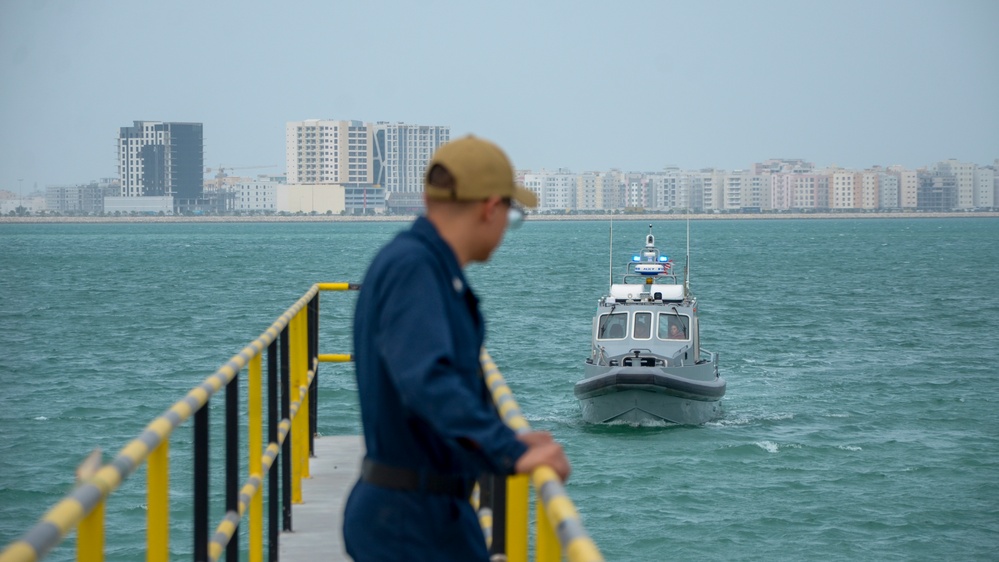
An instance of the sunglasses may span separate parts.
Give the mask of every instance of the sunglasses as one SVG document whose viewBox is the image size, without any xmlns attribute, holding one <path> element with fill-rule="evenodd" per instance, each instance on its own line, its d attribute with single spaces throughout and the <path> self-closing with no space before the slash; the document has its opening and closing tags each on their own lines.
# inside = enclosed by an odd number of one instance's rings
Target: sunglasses
<svg viewBox="0 0 999 562">
<path fill-rule="evenodd" d="M 508 206 L 508 229 L 516 229 L 521 226 L 525 219 L 525 212 L 520 206 L 513 202 L 511 198 L 506 197 L 501 200 Z"/>
</svg>

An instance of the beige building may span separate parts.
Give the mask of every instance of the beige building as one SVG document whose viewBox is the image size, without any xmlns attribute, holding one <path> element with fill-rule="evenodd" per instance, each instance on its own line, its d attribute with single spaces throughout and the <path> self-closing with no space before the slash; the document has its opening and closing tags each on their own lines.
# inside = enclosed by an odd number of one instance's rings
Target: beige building
<svg viewBox="0 0 999 562">
<path fill-rule="evenodd" d="M 360 121 L 327 120 L 312 119 L 286 123 L 286 171 L 288 184 L 298 184 L 303 185 L 357 183 L 372 184 L 374 175 L 372 153 L 373 127 Z"/>
<path fill-rule="evenodd" d="M 845 170 L 834 170 L 830 175 L 830 200 L 829 205 L 831 209 L 854 209 L 859 208 L 860 199 L 859 194 L 860 189 L 859 174 L 853 171 Z"/>
<path fill-rule="evenodd" d="M 860 209 L 873 210 L 880 208 L 880 170 L 867 170 L 856 174 L 859 176 L 860 188 L 859 192 L 860 196 Z"/>
<path fill-rule="evenodd" d="M 343 213 L 346 208 L 346 191 L 344 187 L 339 185 L 318 185 L 289 184 L 275 186 L 275 210 L 279 212 L 317 214 L 329 214 L 338 215 Z"/>
</svg>

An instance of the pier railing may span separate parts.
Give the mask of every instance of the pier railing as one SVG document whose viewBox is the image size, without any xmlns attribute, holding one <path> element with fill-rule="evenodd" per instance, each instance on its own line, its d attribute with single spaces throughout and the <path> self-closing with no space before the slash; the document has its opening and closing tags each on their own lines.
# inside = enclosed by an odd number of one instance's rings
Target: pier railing
<svg viewBox="0 0 999 562">
<path fill-rule="evenodd" d="M 110 495 L 144 462 L 147 466 L 146 562 L 166 562 L 170 556 L 170 485 L 169 462 L 170 436 L 174 430 L 193 416 L 193 512 L 194 528 L 192 560 L 214 562 L 224 555 L 227 562 L 239 561 L 240 551 L 237 529 L 243 517 L 248 514 L 249 561 L 260 562 L 264 559 L 264 524 L 267 520 L 267 560 L 278 560 L 279 529 L 292 530 L 292 504 L 302 502 L 301 478 L 309 478 L 309 461 L 317 428 L 318 374 L 319 362 L 352 362 L 351 353 L 319 354 L 319 292 L 356 290 L 360 286 L 347 283 L 316 283 L 262 334 L 151 423 L 110 462 L 79 471 L 79 484 L 19 539 L 0 551 L 0 562 L 32 562 L 41 560 L 73 530 L 77 531 L 76 552 L 78 561 L 104 560 L 105 503 Z M 559 561 L 562 551 L 571 562 L 602 561 L 600 553 L 583 528 L 578 514 L 553 469 L 543 466 L 530 475 L 538 499 L 535 561 Z M 528 559 L 529 477 L 516 475 L 487 494 L 504 515 L 499 524 L 501 541 L 494 541 L 492 552 L 502 552 L 510 562 Z M 225 514 L 209 537 L 210 421 L 208 406 L 211 398 L 223 388 L 225 439 Z M 504 421 L 518 433 L 530 429 L 490 356 L 483 350 L 481 359 L 486 379 Z M 246 369 L 248 473 L 240 488 L 240 454 L 239 383 L 242 370 Z M 268 514 L 264 517 L 263 494 L 267 481 Z M 268 432 L 266 447 L 263 438 L 265 412 Z M 263 393 L 266 372 L 266 406 Z"/>
</svg>

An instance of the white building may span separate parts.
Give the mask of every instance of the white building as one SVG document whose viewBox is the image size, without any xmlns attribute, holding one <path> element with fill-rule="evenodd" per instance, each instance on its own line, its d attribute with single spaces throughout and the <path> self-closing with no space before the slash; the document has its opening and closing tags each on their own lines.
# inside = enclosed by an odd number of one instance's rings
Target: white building
<svg viewBox="0 0 999 562">
<path fill-rule="evenodd" d="M 879 207 L 883 209 L 898 209 L 900 205 L 899 180 L 899 175 L 886 172 L 881 172 L 878 177 L 879 187 Z"/>
<path fill-rule="evenodd" d="M 536 174 L 525 174 L 524 179 L 524 186 L 535 192 L 538 197 L 539 203 L 537 208 L 538 212 L 567 211 L 576 209 L 576 175 L 566 170 L 560 170 L 553 172 L 543 170 Z"/>
<path fill-rule="evenodd" d="M 276 199 L 277 182 L 260 178 L 255 179 L 243 178 L 238 178 L 236 182 L 229 186 L 231 201 L 231 211 L 256 211 L 273 212 L 277 210 Z"/>
<path fill-rule="evenodd" d="M 974 174 L 974 207 L 978 209 L 985 209 L 992 208 L 996 206 L 995 200 L 996 170 L 988 167 L 976 167 Z"/>
<path fill-rule="evenodd" d="M 412 193 L 421 194 L 423 190 L 423 178 L 427 165 L 436 149 L 450 140 L 450 126 L 413 125 L 402 123 L 379 122 L 373 125 L 375 170 L 374 183 L 383 186 L 387 194 L 402 193 Z"/>
</svg>

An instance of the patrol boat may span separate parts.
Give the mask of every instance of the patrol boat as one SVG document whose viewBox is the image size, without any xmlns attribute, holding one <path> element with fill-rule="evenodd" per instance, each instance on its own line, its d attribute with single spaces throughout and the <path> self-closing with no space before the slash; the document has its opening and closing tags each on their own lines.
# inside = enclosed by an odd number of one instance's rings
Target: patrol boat
<svg viewBox="0 0 999 562">
<path fill-rule="evenodd" d="M 697 425 L 719 416 L 727 382 L 718 375 L 718 354 L 700 348 L 696 299 L 689 290 L 689 226 L 688 222 L 687 260 L 681 281 L 673 270 L 673 261 L 658 251 L 650 224 L 644 248 L 628 263 L 622 284 L 611 281 L 609 294 L 600 298 L 592 324 L 591 356 L 585 360 L 584 377 L 575 384 L 574 393 L 579 402 L 583 420 L 593 423 L 620 422 L 635 424 L 662 422 Z"/>
</svg>

